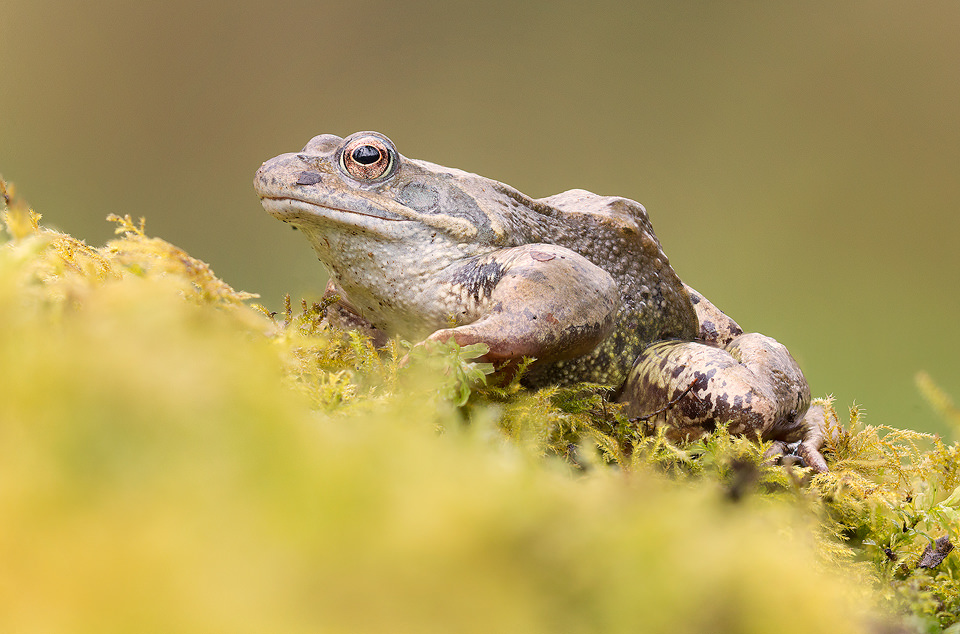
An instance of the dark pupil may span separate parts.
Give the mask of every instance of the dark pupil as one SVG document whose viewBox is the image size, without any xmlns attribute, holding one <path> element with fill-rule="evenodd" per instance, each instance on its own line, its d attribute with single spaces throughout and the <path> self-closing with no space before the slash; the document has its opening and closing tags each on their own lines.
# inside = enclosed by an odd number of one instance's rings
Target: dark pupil
<svg viewBox="0 0 960 634">
<path fill-rule="evenodd" d="M 369 165 L 378 161 L 381 157 L 381 153 L 379 149 L 370 145 L 365 145 L 357 148 L 352 152 L 352 158 L 358 163 L 364 165 Z"/>
</svg>

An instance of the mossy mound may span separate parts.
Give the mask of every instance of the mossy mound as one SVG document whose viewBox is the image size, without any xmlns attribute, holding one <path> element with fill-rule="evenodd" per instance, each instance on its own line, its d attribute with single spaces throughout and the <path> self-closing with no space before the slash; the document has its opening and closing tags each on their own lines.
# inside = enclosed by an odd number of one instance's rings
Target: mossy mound
<svg viewBox="0 0 960 634">
<path fill-rule="evenodd" d="M 484 386 L 485 367 L 469 362 L 470 349 L 410 350 L 398 342 L 379 352 L 360 336 L 326 331 L 321 305 L 271 316 L 215 277 L 205 265 L 126 219 L 117 219 L 119 238 L 98 249 L 49 229 L 1 183 L 9 238 L 0 249 L 0 631 L 19 632 L 704 632 L 835 632 L 939 630 L 957 620 L 960 572 L 955 551 L 928 568 L 918 567 L 929 539 L 958 540 L 957 446 L 909 432 L 875 430 L 854 420 L 835 433 L 827 452 L 833 472 L 812 478 L 802 469 L 763 465 L 761 445 L 723 433 L 682 449 L 641 433 L 600 398 L 597 386 L 529 393 L 515 386 Z"/>
</svg>

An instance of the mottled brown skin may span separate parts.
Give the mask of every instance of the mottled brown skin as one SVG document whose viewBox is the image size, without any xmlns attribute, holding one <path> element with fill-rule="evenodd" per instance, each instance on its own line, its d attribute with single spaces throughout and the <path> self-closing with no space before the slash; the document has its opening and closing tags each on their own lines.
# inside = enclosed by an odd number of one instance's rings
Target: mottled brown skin
<svg viewBox="0 0 960 634">
<path fill-rule="evenodd" d="M 774 441 L 776 451 L 800 440 L 800 455 L 816 470 L 827 470 L 821 455 L 823 411 L 809 409 L 810 391 L 800 369 L 784 347 L 769 337 L 748 333 L 677 277 L 662 249 L 642 205 L 628 199 L 573 190 L 535 201 L 505 184 L 468 173 L 401 156 L 386 136 L 362 131 L 344 139 L 330 135 L 315 136 L 300 153 L 281 155 L 261 165 L 254 183 L 266 211 L 301 229 L 332 276 L 326 293 L 341 298 L 328 317 L 346 326 L 363 328 L 380 338 L 399 335 L 410 340 L 454 340 L 463 345 L 482 341 L 491 349 L 484 359 L 506 368 L 526 355 L 538 359 L 524 379 L 531 386 L 589 381 L 619 386 L 616 399 L 625 403 L 629 414 L 655 425 L 666 425 L 671 439 L 694 439 L 722 424 L 737 433 Z"/>
</svg>

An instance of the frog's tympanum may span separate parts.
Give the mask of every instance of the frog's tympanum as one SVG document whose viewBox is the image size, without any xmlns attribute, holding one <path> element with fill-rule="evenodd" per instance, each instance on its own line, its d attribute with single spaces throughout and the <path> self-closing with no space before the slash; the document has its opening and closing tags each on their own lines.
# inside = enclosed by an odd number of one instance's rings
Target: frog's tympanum
<svg viewBox="0 0 960 634">
<path fill-rule="evenodd" d="M 399 335 L 409 340 L 453 340 L 462 345 L 481 342 L 490 347 L 485 359 L 507 372 L 524 356 L 537 358 L 523 379 L 530 387 L 586 381 L 616 386 L 615 399 L 626 404 L 627 415 L 664 427 L 671 440 L 692 440 L 723 424 L 733 433 L 774 441 L 774 451 L 783 452 L 789 443 L 799 442 L 797 453 L 816 471 L 828 469 L 819 451 L 823 438 L 823 408 L 810 408 L 810 390 L 799 367 L 783 345 L 758 333 L 744 333 L 736 323 L 681 280 L 669 264 L 642 205 L 628 199 L 575 190 L 536 200 L 498 181 L 400 155 L 389 138 L 375 132 L 359 132 L 344 139 L 329 134 L 314 137 L 301 152 L 281 155 L 261 165 L 254 182 L 264 208 L 272 215 L 301 229 L 332 276 L 326 293 L 340 297 L 327 318 L 342 325 L 364 328 L 380 337 Z"/>
</svg>

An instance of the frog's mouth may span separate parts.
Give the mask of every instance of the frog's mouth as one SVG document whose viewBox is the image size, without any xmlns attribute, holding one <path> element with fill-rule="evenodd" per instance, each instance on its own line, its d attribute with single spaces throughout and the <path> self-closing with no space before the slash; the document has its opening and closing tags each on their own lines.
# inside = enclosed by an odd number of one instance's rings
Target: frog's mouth
<svg viewBox="0 0 960 634">
<path fill-rule="evenodd" d="M 363 211 L 355 209 L 348 209 L 327 204 L 322 204 L 297 198 L 282 196 L 267 196 L 261 198 L 261 202 L 266 211 L 278 219 L 296 224 L 300 221 L 304 223 L 314 223 L 321 219 L 325 219 L 339 223 L 353 225 L 368 225 L 372 221 L 408 222 L 411 220 L 388 211 L 371 206 Z"/>
<path fill-rule="evenodd" d="M 261 195 L 261 203 L 268 213 L 285 222 L 306 228 L 337 224 L 399 239 L 400 227 L 419 225 L 440 230 L 461 241 L 469 241 L 476 237 L 477 229 L 469 220 L 444 213 L 423 213 L 405 206 L 397 202 L 361 192 L 354 192 L 350 197 L 344 197 L 347 204 L 338 205 L 336 196 L 328 197 L 334 200 L 320 202 L 287 195 Z"/>
</svg>

